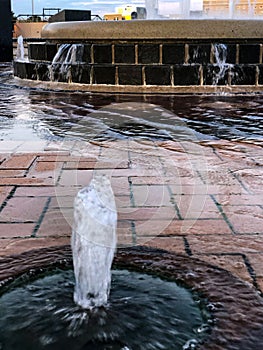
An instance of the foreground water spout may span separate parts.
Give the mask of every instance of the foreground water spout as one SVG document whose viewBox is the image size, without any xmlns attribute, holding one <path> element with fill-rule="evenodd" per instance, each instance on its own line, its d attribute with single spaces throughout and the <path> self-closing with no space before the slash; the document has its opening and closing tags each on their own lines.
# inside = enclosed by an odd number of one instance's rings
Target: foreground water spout
<svg viewBox="0 0 263 350">
<path fill-rule="evenodd" d="M 75 199 L 74 208 L 74 224 L 71 243 L 73 256 L 73 260 L 75 279 L 75 284 L 74 299 L 75 303 L 83 308 L 89 308 L 98 307 L 106 304 L 108 299 L 111 281 L 111 267 L 116 246 L 116 232 L 117 214 L 114 196 L 109 179 L 105 175 L 95 177 L 88 186 L 79 191 Z"/>
</svg>

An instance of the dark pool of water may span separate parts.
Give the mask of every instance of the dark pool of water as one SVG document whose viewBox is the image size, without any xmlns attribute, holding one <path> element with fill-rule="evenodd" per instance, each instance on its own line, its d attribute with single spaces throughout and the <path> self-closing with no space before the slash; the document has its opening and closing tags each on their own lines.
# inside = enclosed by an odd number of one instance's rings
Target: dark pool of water
<svg viewBox="0 0 263 350">
<path fill-rule="evenodd" d="M 208 326 L 208 314 L 198 298 L 193 296 L 188 290 L 179 286 L 175 283 L 163 280 L 157 277 L 125 270 L 117 270 L 113 271 L 112 285 L 109 303 L 106 307 L 91 311 L 85 311 L 75 306 L 73 301 L 74 279 L 73 271 L 56 271 L 58 272 L 12 288 L 0 296 L 0 350 L 38 350 L 43 349 L 62 350 L 93 349 L 138 350 L 163 349 L 168 350 L 195 349 L 198 343 L 207 336 Z"/>
<path fill-rule="evenodd" d="M 60 92 L 34 88 L 21 83 L 12 77 L 11 67 L 3 64 L 0 68 L 0 140 L 57 140 L 65 138 L 87 140 L 93 139 L 106 140 L 133 138 L 160 140 L 196 139 L 200 140 L 215 139 L 240 140 L 263 140 L 263 96 L 258 94 L 237 96 L 223 95 L 130 95 L 95 94 L 80 92 Z"/>
</svg>

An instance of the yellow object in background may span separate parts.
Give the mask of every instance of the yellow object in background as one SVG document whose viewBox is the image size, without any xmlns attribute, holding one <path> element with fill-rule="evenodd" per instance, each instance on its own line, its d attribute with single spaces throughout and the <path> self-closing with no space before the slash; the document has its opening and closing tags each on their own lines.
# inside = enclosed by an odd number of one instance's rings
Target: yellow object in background
<svg viewBox="0 0 263 350">
<path fill-rule="evenodd" d="M 120 14 L 122 15 L 122 19 L 126 20 L 139 19 L 145 19 L 146 17 L 146 8 L 144 7 L 139 7 L 135 5 L 125 5 L 116 8 L 116 13 Z"/>
</svg>

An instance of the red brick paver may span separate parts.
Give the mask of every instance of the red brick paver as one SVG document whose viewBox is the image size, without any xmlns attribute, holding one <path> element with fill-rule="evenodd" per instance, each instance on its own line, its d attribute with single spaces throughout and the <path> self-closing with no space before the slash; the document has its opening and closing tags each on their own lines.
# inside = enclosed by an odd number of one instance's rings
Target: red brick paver
<svg viewBox="0 0 263 350">
<path fill-rule="evenodd" d="M 7 156 L 4 162 L 0 164 L 0 169 L 6 169 L 10 170 L 15 169 L 29 169 L 29 168 L 35 160 L 36 156 L 35 154 L 28 154 L 22 155 L 24 154 L 21 154 L 17 155 Z"/>
</svg>

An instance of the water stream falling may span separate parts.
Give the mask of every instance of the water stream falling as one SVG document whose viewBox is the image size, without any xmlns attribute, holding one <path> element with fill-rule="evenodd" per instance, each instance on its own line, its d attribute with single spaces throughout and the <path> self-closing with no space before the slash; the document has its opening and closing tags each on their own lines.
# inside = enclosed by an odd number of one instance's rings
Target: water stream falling
<svg viewBox="0 0 263 350">
<path fill-rule="evenodd" d="M 75 279 L 76 281 L 74 295 L 74 299 L 75 303 L 84 308 L 89 308 L 98 307 L 106 304 L 109 295 L 111 280 L 111 267 L 116 246 L 116 231 L 117 215 L 114 195 L 108 178 L 104 175 L 94 177 L 89 186 L 88 186 L 79 191 L 76 197 L 74 207 L 74 226 L 72 234 L 72 249 Z"/>
<path fill-rule="evenodd" d="M 213 85 L 218 85 L 219 81 L 224 78 L 227 71 L 232 65 L 227 63 L 226 64 L 227 56 L 227 47 L 225 44 L 219 43 L 218 44 L 214 44 L 214 51 L 215 63 L 218 68 L 219 68 L 218 72 L 214 75 L 213 80 Z"/>
<path fill-rule="evenodd" d="M 71 82 L 71 65 L 82 61 L 83 54 L 84 50 L 84 46 L 81 44 L 62 44 L 59 48 L 49 68 L 49 75 L 50 81 L 59 81 L 63 80 Z"/>
</svg>

